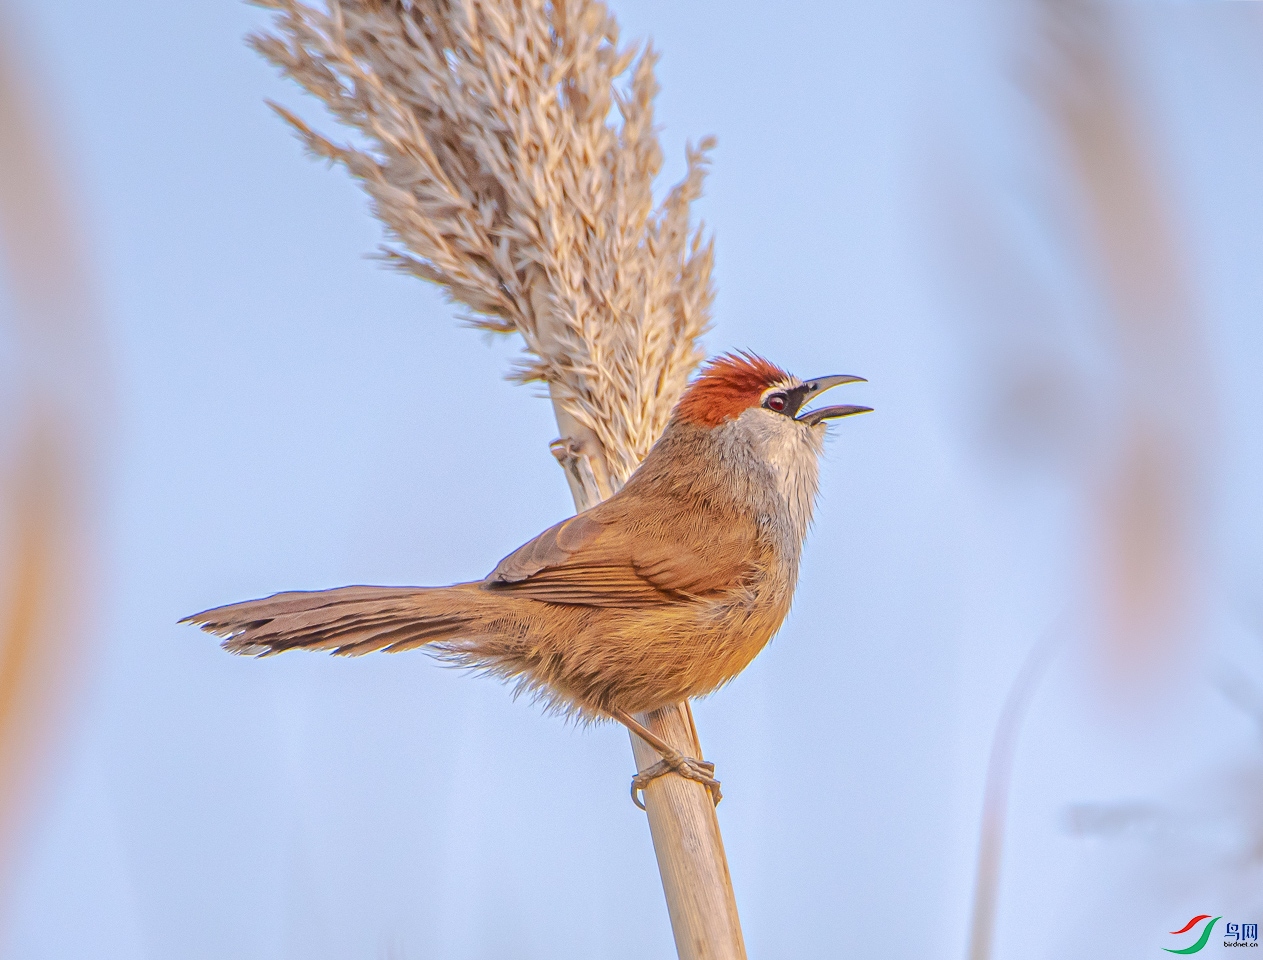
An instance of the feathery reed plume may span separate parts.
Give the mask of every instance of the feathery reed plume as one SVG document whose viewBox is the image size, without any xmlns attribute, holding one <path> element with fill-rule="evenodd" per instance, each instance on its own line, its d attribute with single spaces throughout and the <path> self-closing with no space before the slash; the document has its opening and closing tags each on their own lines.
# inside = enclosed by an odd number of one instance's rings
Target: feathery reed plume
<svg viewBox="0 0 1263 960">
<path fill-rule="evenodd" d="M 519 381 L 545 381 L 558 405 L 595 441 L 612 489 L 621 485 L 659 435 L 700 354 L 698 339 L 710 324 L 712 245 L 689 227 L 689 206 L 701 193 L 711 140 L 688 152 L 688 173 L 655 209 L 651 185 L 663 162 L 653 123 L 655 51 L 620 45 L 617 24 L 602 5 L 588 0 L 512 4 L 397 0 L 345 0 L 324 11 L 289 0 L 263 0 L 259 5 L 276 10 L 275 33 L 251 36 L 253 48 L 322 101 L 337 119 L 360 134 L 359 144 L 337 144 L 273 103 L 314 155 L 341 164 L 361 182 L 389 237 L 380 254 L 389 265 L 442 286 L 450 298 L 468 308 L 471 325 L 488 331 L 521 334 L 529 357 L 512 375 Z M 616 82 L 630 72 L 630 85 L 621 91 Z M 612 107 L 622 121 L 610 124 Z"/>
<path fill-rule="evenodd" d="M 289 0 L 257 0 L 276 13 L 273 32 L 250 37 L 255 50 L 324 103 L 335 118 L 359 135 L 354 143 L 336 143 L 274 103 L 313 155 L 342 165 L 362 184 L 388 235 L 380 255 L 391 266 L 441 286 L 476 329 L 521 335 L 527 356 L 511 377 L 547 383 L 562 438 L 552 444 L 580 511 L 618 491 L 658 438 L 701 355 L 698 341 L 710 323 L 713 245 L 690 227 L 690 205 L 700 195 L 712 139 L 687 149 L 687 174 L 655 208 L 652 187 L 663 160 L 653 123 L 655 51 L 620 44 L 616 21 L 596 0 L 330 0 L 324 9 Z M 680 958 L 744 958 L 745 952 L 723 845 L 710 796 L 698 783 L 668 776 L 649 783 L 644 799 Z M 702 757 L 688 704 L 677 704 L 637 718 L 672 747 Z M 658 755 L 632 735 L 638 770 L 654 765 Z"/>
</svg>

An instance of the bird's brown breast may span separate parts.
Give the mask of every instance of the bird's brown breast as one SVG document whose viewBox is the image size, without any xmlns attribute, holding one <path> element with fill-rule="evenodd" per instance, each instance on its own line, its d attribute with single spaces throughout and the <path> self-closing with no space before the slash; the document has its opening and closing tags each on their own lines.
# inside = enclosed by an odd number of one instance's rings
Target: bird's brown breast
<svg viewBox="0 0 1263 960">
<path fill-rule="evenodd" d="M 582 712 L 621 709 L 637 712 L 705 693 L 730 680 L 745 667 L 778 629 L 789 608 L 797 559 L 784 557 L 750 487 L 760 485 L 756 465 L 728 462 L 695 449 L 709 439 L 694 428 L 691 435 L 666 437 L 625 488 L 609 500 L 547 530 L 505 558 L 482 584 L 482 590 L 511 602 L 524 616 L 523 634 L 532 636 L 527 670 L 540 685 L 577 704 Z"/>
</svg>

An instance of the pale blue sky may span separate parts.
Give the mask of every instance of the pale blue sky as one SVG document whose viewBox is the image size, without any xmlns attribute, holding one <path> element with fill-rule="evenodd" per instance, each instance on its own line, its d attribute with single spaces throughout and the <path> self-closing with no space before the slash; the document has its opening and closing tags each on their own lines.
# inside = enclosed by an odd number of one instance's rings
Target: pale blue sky
<svg viewBox="0 0 1263 960">
<path fill-rule="evenodd" d="M 8 955 L 23 958 L 624 958 L 671 955 L 670 931 L 644 816 L 629 803 L 630 749 L 621 728 L 575 729 L 416 653 L 350 661 L 311 655 L 239 660 L 175 620 L 211 605 L 291 589 L 359 582 L 436 584 L 473 578 L 572 507 L 548 444 L 557 434 L 548 403 L 501 379 L 518 347 L 461 329 L 437 291 L 367 261 L 380 233 L 349 177 L 310 161 L 262 101 L 266 96 L 317 115 L 241 42 L 265 14 L 235 2 L 17 3 L 9 5 L 42 75 L 89 235 L 109 331 L 117 396 L 106 556 L 109 567 L 94 670 L 32 836 L 11 914 Z M 803 376 L 853 372 L 871 380 L 847 395 L 877 412 L 832 427 L 817 515 L 791 620 L 745 675 L 696 709 L 703 740 L 725 786 L 720 818 L 751 957 L 961 957 L 964 945 L 984 762 L 999 706 L 1024 655 L 1081 587 L 1085 515 L 1074 473 L 1045 456 L 1011 456 L 993 435 L 1008 361 L 1028 354 L 1095 369 L 1092 286 L 1058 206 L 1061 174 L 1017 66 L 1041 41 L 1020 4 L 838 3 L 614 2 L 625 35 L 654 37 L 668 184 L 682 172 L 683 142 L 714 132 L 720 141 L 699 213 L 717 234 L 717 300 L 709 350 L 754 349 Z M 1263 909 L 1219 864 L 1246 846 L 1218 777 L 1263 770 L 1254 727 L 1202 678 L 1201 665 L 1229 661 L 1263 690 L 1263 649 L 1248 629 L 1260 606 L 1263 370 L 1263 18 L 1256 4 L 1131 6 L 1125 49 L 1187 248 L 1208 342 L 1219 443 L 1207 513 L 1211 593 L 1188 683 L 1137 718 L 1118 721 L 1072 654 L 1057 662 L 1033 708 L 1020 751 L 997 956 L 1151 956 L 1171 913 Z M 1186 832 L 1079 838 L 1065 828 L 1070 805 L 1127 802 L 1179 810 Z M 997 226 L 1006 258 L 969 257 L 943 210 L 951 204 Z"/>
</svg>

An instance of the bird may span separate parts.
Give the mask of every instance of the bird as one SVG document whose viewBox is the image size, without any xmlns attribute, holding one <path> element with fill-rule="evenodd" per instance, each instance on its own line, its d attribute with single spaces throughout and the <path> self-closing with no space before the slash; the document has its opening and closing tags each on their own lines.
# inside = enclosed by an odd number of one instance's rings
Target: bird
<svg viewBox="0 0 1263 960">
<path fill-rule="evenodd" d="M 503 558 L 484 579 L 441 587 L 356 586 L 284 593 L 206 610 L 183 619 L 220 638 L 231 653 L 268 657 L 292 649 L 326 650 L 342 656 L 425 648 L 440 659 L 503 679 L 550 710 L 584 722 L 617 720 L 654 747 L 663 759 L 633 779 L 632 797 L 654 778 L 671 772 L 705 784 L 717 803 L 721 795 L 712 763 L 681 754 L 639 722 L 634 715 L 713 692 L 743 671 L 784 623 L 795 591 L 804 540 L 812 521 L 827 421 L 871 411 L 871 407 L 843 405 L 803 409 L 830 387 L 865 380 L 848 374 L 801 380 L 757 354 L 740 350 L 712 358 L 681 394 L 660 437 L 620 490 L 606 500 L 554 525 Z"/>
</svg>

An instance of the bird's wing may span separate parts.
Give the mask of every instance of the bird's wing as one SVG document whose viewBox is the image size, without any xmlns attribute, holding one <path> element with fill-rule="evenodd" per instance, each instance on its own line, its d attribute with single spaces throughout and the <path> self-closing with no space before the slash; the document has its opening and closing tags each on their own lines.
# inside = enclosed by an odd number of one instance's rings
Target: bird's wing
<svg viewBox="0 0 1263 960">
<path fill-rule="evenodd" d="M 760 548 L 755 521 L 686 505 L 657 503 L 653 516 L 637 509 L 639 504 L 616 498 L 553 526 L 505 558 L 484 582 L 486 588 L 555 603 L 596 606 L 644 606 L 671 600 L 702 599 L 738 586 L 756 564 Z"/>
</svg>

